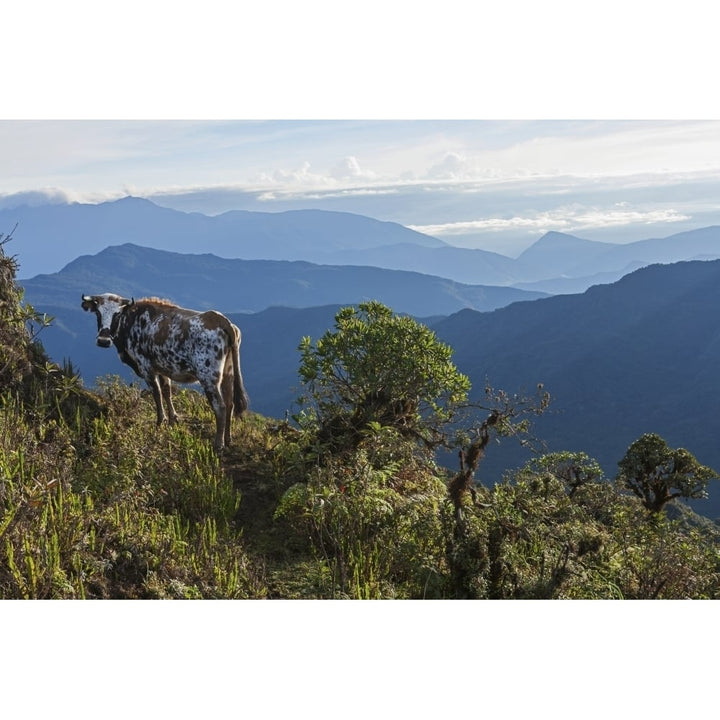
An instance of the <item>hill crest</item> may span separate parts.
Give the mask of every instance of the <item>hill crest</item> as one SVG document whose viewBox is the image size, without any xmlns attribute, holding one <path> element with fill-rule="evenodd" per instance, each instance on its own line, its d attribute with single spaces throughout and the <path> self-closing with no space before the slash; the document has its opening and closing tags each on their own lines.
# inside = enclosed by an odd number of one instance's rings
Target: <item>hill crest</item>
<svg viewBox="0 0 720 720">
<path fill-rule="evenodd" d="M 77 292 L 105 291 L 112 287 L 114 292 L 131 296 L 161 294 L 189 307 L 219 307 L 228 312 L 254 312 L 272 305 L 299 307 L 339 303 L 356 303 L 368 299 L 377 299 L 400 311 L 423 316 L 449 313 L 466 306 L 481 310 L 493 309 L 511 302 L 536 299 L 546 294 L 503 287 L 465 284 L 417 272 L 379 268 L 371 266 L 321 265 L 301 260 L 252 260 L 223 258 L 211 253 L 195 254 L 172 252 L 127 243 L 106 248 L 95 255 L 83 255 L 70 262 L 58 273 L 41 275 L 22 282 L 35 304 L 48 303 L 75 306 Z"/>
</svg>

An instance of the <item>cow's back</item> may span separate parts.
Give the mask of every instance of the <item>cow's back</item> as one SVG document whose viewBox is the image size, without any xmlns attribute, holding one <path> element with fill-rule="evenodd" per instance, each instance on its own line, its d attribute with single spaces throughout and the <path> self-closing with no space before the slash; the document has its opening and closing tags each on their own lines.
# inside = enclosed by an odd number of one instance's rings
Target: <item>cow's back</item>
<svg viewBox="0 0 720 720">
<path fill-rule="evenodd" d="M 145 374 L 151 373 L 165 375 L 178 382 L 189 382 L 200 379 L 204 374 L 213 375 L 221 371 L 232 339 L 228 337 L 223 323 L 228 322 L 224 316 L 214 311 L 200 312 L 179 307 L 158 300 L 140 300 L 125 314 L 121 340 L 126 350 Z"/>
</svg>

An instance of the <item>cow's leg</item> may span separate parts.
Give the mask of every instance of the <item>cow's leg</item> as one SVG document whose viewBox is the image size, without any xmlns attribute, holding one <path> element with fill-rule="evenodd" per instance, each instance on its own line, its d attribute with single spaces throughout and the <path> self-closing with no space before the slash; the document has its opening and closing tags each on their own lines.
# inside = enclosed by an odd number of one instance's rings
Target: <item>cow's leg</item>
<svg viewBox="0 0 720 720">
<path fill-rule="evenodd" d="M 216 418 L 216 435 L 214 445 L 216 451 L 221 452 L 224 446 L 225 429 L 227 410 L 221 390 L 221 384 L 219 381 L 216 385 L 211 383 L 203 384 L 206 396 L 212 408 Z"/>
<path fill-rule="evenodd" d="M 171 392 L 172 388 L 172 381 L 168 377 L 160 375 L 158 379 L 159 379 L 160 386 L 163 399 L 168 412 L 168 417 L 170 425 L 174 425 L 178 421 L 178 416 L 173 404 Z"/>
<path fill-rule="evenodd" d="M 157 414 L 157 426 L 161 425 L 166 419 L 163 404 L 161 388 L 161 382 L 159 376 L 153 375 L 145 379 L 152 392 L 155 401 Z"/>
<path fill-rule="evenodd" d="M 235 377 L 233 371 L 232 355 L 228 355 L 225 364 L 225 371 L 223 375 L 221 391 L 225 405 L 225 444 L 229 445 L 231 441 L 231 429 L 233 413 L 235 406 L 235 400 L 234 396 L 235 390 Z"/>
</svg>

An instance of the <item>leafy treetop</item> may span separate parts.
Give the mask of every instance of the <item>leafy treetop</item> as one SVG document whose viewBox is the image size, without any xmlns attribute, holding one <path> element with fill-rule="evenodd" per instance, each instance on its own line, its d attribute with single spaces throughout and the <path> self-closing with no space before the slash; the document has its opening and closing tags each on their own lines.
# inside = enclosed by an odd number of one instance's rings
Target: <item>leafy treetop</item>
<svg viewBox="0 0 720 720">
<path fill-rule="evenodd" d="M 663 438 L 653 433 L 647 433 L 631 444 L 619 464 L 618 482 L 640 498 L 645 508 L 652 513 L 659 513 L 667 503 L 676 498 L 699 499 L 707 497 L 707 485 L 710 480 L 718 478 L 718 474 L 711 468 L 703 465 L 685 448 L 671 449 Z"/>
<path fill-rule="evenodd" d="M 303 399 L 317 419 L 324 439 L 354 445 L 353 439 L 370 423 L 393 427 L 404 435 L 413 437 L 431 448 L 442 442 L 440 428 L 450 421 L 459 405 L 466 401 L 471 382 L 452 363 L 452 349 L 438 340 L 430 329 L 410 317 L 396 315 L 387 307 L 375 300 L 342 309 L 335 315 L 335 330 L 329 330 L 315 343 L 308 337 L 304 337 L 299 347 L 301 355 L 299 374 L 309 391 L 309 398 Z"/>
</svg>

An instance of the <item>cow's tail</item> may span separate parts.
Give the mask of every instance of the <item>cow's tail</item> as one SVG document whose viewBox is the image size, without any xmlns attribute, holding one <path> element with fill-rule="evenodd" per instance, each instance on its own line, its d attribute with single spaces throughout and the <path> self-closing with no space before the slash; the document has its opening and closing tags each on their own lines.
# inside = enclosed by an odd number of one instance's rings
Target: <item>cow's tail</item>
<svg viewBox="0 0 720 720">
<path fill-rule="evenodd" d="M 230 336 L 231 340 L 233 371 L 234 414 L 240 416 L 247 410 L 249 403 L 249 399 L 244 387 L 241 370 L 239 348 L 241 340 L 241 333 L 238 327 L 228 321 L 231 331 Z"/>
</svg>

